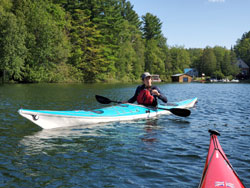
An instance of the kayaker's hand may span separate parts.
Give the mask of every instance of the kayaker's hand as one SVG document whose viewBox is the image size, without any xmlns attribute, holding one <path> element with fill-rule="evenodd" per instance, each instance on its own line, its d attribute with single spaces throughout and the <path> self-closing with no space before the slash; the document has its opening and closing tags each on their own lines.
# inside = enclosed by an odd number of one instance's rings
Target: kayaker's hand
<svg viewBox="0 0 250 188">
<path fill-rule="evenodd" d="M 160 96 L 160 93 L 155 89 L 153 90 L 152 91 L 152 95 L 154 95 L 158 97 Z"/>
</svg>

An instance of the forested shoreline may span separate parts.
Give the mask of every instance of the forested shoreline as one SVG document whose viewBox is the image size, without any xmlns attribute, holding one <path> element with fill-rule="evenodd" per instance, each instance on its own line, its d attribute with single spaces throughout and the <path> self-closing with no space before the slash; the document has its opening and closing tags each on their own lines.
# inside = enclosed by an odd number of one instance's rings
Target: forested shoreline
<svg viewBox="0 0 250 188">
<path fill-rule="evenodd" d="M 200 74 L 204 72 L 207 76 L 228 77 L 234 77 L 239 73 L 239 69 L 234 65 L 238 58 L 242 58 L 250 67 L 250 31 L 243 34 L 241 38 L 237 40 L 235 45 L 230 49 L 220 46 L 210 47 L 208 46 L 203 49 L 187 49 L 181 46 L 167 46 L 167 38 L 162 33 L 162 22 L 157 16 L 147 13 L 140 18 L 138 14 L 134 11 L 133 6 L 128 0 L 82 0 L 78 1 L 54 0 L 0 0 L 0 77 L 4 77 L 6 81 L 22 83 L 55 82 L 129 82 L 138 81 L 142 72 L 148 71 L 154 74 L 159 74 L 162 79 L 166 81 L 170 81 L 171 75 L 184 72 L 184 68 L 196 68 Z"/>
</svg>

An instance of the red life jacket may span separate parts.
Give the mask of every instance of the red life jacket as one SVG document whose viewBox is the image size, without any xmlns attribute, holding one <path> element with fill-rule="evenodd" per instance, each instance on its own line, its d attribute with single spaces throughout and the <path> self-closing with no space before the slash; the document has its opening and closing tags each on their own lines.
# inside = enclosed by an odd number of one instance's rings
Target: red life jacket
<svg viewBox="0 0 250 188">
<path fill-rule="evenodd" d="M 137 103 L 139 104 L 148 105 L 152 105 L 154 101 L 154 97 L 151 95 L 149 90 L 147 89 L 143 89 L 143 91 L 142 89 L 137 97 Z"/>
</svg>

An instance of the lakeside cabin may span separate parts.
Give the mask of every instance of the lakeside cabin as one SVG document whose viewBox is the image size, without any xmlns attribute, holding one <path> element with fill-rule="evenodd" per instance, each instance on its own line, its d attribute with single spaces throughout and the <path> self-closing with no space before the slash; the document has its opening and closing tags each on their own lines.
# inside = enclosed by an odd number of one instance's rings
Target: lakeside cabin
<svg viewBox="0 0 250 188">
<path fill-rule="evenodd" d="M 190 76 L 194 78 L 194 77 L 198 77 L 198 73 L 197 69 L 193 68 L 185 68 L 184 70 L 184 74 L 190 75 Z"/>
<path fill-rule="evenodd" d="M 191 76 L 187 74 L 176 74 L 171 76 L 172 80 L 172 82 L 173 82 L 188 83 L 192 81 L 192 76 Z"/>
<path fill-rule="evenodd" d="M 241 72 L 241 74 L 246 76 L 249 75 L 249 67 L 243 60 L 239 58 L 236 63 L 236 66 L 239 67 L 239 68 Z"/>
<path fill-rule="evenodd" d="M 156 74 L 152 75 L 152 81 L 155 82 L 161 82 L 160 76 L 158 75 L 154 75 Z"/>
</svg>

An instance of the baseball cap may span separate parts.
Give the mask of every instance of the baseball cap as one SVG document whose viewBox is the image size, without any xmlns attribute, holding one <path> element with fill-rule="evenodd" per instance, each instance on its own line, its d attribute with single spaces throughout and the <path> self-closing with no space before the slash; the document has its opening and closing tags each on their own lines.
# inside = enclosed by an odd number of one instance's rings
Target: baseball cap
<svg viewBox="0 0 250 188">
<path fill-rule="evenodd" d="M 151 74 L 148 72 L 144 72 L 141 76 L 142 80 L 144 80 L 144 78 L 149 77 L 151 77 Z"/>
</svg>

